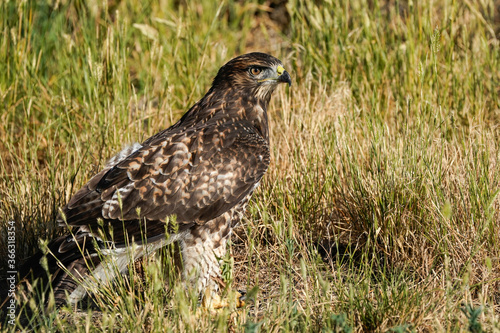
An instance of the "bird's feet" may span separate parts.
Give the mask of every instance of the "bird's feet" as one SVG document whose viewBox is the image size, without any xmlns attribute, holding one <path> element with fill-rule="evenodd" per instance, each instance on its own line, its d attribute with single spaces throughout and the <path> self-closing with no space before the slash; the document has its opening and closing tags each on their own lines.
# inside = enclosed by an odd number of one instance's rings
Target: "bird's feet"
<svg viewBox="0 0 500 333">
<path fill-rule="evenodd" d="M 240 308 L 245 306 L 245 292 L 241 291 L 229 291 L 224 298 L 221 298 L 219 294 L 215 291 L 208 288 L 204 293 L 201 305 L 203 308 L 211 312 L 216 312 L 221 309 L 228 308 L 230 309 L 235 308 Z"/>
</svg>

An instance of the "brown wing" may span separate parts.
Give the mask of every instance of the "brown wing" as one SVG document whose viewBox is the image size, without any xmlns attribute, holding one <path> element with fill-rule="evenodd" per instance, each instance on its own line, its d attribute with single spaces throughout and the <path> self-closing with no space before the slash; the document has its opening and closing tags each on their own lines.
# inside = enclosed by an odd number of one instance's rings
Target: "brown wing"
<svg viewBox="0 0 500 333">
<path fill-rule="evenodd" d="M 104 170 L 93 178 L 79 191 L 73 197 L 63 211 L 68 225 L 85 227 L 86 230 L 95 230 L 98 226 L 98 218 L 113 226 L 116 241 L 122 239 L 116 230 L 122 230 L 140 240 L 140 228 L 147 228 L 147 238 L 163 235 L 166 219 L 174 214 L 179 225 L 202 224 L 224 213 L 234 206 L 253 190 L 266 171 L 269 163 L 269 150 L 267 141 L 257 134 L 250 124 L 243 122 L 191 129 L 162 139 L 158 139 L 135 152 L 108 170 Z M 141 226 L 139 221 L 145 221 L 147 225 Z"/>
</svg>

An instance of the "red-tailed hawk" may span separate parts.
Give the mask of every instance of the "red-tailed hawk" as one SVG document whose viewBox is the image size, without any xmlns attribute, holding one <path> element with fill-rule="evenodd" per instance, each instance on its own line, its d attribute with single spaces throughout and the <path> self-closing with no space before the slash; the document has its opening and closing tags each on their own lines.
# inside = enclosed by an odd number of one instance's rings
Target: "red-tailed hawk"
<svg viewBox="0 0 500 333">
<path fill-rule="evenodd" d="M 240 221 L 250 198 L 268 168 L 270 158 L 267 108 L 272 93 L 279 83 L 292 83 L 280 60 L 264 53 L 250 53 L 232 59 L 219 70 L 210 89 L 202 99 L 189 109 L 178 122 L 141 143 L 130 146 L 112 158 L 106 166 L 75 194 L 64 208 L 58 221 L 61 226 L 69 226 L 71 233 L 50 242 L 47 258 L 56 304 L 76 303 L 86 295 L 86 286 L 91 280 L 101 282 L 112 279 L 114 274 L 109 265 L 117 265 L 118 271 L 125 269 L 131 257 L 128 250 L 133 249 L 133 257 L 137 258 L 175 241 L 180 242 L 185 279 L 192 282 L 199 293 L 215 298 L 218 291 L 221 272 L 218 260 L 226 252 L 226 242 L 234 226 Z M 46 275 L 40 264 L 41 255 L 37 254 L 28 261 L 22 274 L 34 278 Z M 167 223 L 175 215 L 175 226 Z"/>
</svg>

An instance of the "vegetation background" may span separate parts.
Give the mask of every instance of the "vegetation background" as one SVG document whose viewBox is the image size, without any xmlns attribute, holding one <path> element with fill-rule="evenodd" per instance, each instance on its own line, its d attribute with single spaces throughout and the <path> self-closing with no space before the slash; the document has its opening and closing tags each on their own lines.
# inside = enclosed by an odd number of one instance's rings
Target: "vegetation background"
<svg viewBox="0 0 500 333">
<path fill-rule="evenodd" d="M 55 216 L 71 195 L 102 167 L 108 157 L 128 143 L 140 141 L 175 122 L 208 88 L 219 67 L 236 55 L 252 51 L 267 52 L 281 59 L 293 78 L 292 88 L 279 88 L 270 108 L 273 163 L 250 205 L 247 217 L 232 239 L 232 256 L 226 259 L 225 277 L 237 289 L 247 289 L 251 302 L 238 313 L 226 310 L 214 315 L 197 311 L 197 302 L 176 284 L 168 252 L 149 258 L 114 285 L 95 290 L 94 307 L 45 312 L 32 300 L 19 305 L 19 310 L 36 309 L 26 324 L 17 320 L 17 328 L 38 331 L 213 331 L 278 332 L 299 331 L 354 332 L 500 331 L 500 145 L 500 0 L 389 1 L 379 0 L 327 1 L 301 0 L 218 1 L 148 0 L 1 1 L 0 12 L 0 287 L 5 288 L 8 221 L 15 221 L 17 263 L 38 250 L 39 239 L 48 239 L 59 233 L 54 223 Z M 2 320 L 5 333 L 16 329 Z"/>
</svg>

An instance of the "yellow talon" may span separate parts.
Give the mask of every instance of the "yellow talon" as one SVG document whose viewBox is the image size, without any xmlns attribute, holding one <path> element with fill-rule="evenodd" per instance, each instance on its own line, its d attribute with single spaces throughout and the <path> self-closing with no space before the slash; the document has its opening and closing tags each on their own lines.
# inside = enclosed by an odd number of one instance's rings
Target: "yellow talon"
<svg viewBox="0 0 500 333">
<path fill-rule="evenodd" d="M 243 299 L 243 295 L 239 292 L 230 292 L 228 296 L 230 296 L 225 298 L 221 298 L 218 294 L 210 289 L 207 289 L 204 294 L 204 296 L 201 304 L 204 309 L 211 310 L 216 310 L 224 308 L 229 308 L 234 304 L 235 307 L 238 308 L 245 306 L 245 302 Z M 232 296 L 233 294 L 235 298 L 233 302 L 231 302 Z"/>
</svg>

